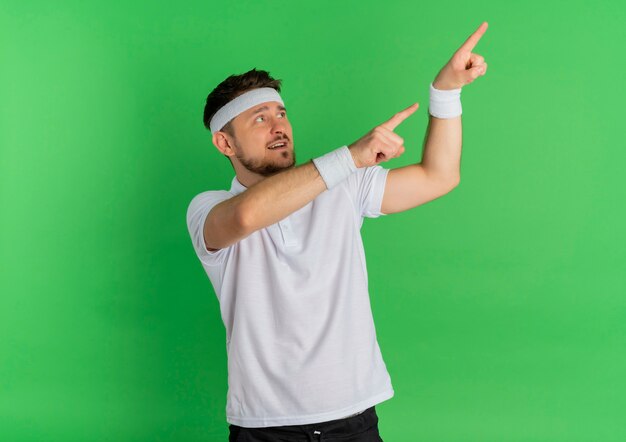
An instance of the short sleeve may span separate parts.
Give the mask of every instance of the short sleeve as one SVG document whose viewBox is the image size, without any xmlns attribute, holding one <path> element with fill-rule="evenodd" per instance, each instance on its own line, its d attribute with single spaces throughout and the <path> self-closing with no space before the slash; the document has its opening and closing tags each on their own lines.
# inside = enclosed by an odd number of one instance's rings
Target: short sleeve
<svg viewBox="0 0 626 442">
<path fill-rule="evenodd" d="M 202 263 L 209 265 L 218 263 L 225 254 L 228 247 L 213 251 L 207 250 L 204 238 L 204 224 L 207 216 L 212 208 L 219 203 L 234 196 L 229 191 L 209 191 L 196 195 L 189 204 L 186 217 L 188 230 L 190 235 L 193 246 L 198 257 Z"/>
<path fill-rule="evenodd" d="M 387 175 L 390 170 L 378 165 L 360 168 L 349 177 L 347 183 L 349 191 L 354 200 L 355 206 L 357 210 L 362 217 L 374 218 L 387 215 L 381 212 L 382 203 Z"/>
</svg>

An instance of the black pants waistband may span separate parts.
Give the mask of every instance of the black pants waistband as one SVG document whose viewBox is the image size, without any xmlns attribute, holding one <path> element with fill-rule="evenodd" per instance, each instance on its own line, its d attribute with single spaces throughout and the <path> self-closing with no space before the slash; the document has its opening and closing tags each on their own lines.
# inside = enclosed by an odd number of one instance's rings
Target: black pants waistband
<svg viewBox="0 0 626 442">
<path fill-rule="evenodd" d="M 229 425 L 230 434 L 229 442 L 235 442 L 240 432 L 245 432 L 246 436 L 246 440 L 255 441 L 276 441 L 288 439 L 299 442 L 322 441 L 328 438 L 334 438 L 343 437 L 360 434 L 375 427 L 377 432 L 378 418 L 374 405 L 361 413 L 355 416 L 316 423 L 297 425 L 278 426 L 254 428 L 242 427 L 232 424 Z"/>
</svg>

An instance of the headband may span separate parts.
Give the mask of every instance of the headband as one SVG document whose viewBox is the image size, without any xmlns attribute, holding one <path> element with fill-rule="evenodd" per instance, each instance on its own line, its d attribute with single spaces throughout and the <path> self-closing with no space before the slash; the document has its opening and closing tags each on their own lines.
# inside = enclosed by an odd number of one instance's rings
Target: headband
<svg viewBox="0 0 626 442">
<path fill-rule="evenodd" d="M 276 101 L 284 105 L 283 101 L 276 89 L 269 87 L 253 89 L 238 96 L 219 109 L 210 120 L 210 131 L 214 133 L 220 130 L 231 120 L 243 112 L 263 102 Z"/>
</svg>

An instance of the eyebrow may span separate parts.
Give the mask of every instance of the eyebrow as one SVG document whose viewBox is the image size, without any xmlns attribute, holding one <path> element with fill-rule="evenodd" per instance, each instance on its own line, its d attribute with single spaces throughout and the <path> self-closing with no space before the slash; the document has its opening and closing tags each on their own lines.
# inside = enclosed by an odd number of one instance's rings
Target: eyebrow
<svg viewBox="0 0 626 442">
<path fill-rule="evenodd" d="M 260 112 L 268 110 L 270 108 L 266 105 L 263 106 L 254 111 L 252 115 L 255 115 Z M 286 109 L 284 106 L 280 105 L 278 107 L 279 110 L 286 111 Z"/>
</svg>

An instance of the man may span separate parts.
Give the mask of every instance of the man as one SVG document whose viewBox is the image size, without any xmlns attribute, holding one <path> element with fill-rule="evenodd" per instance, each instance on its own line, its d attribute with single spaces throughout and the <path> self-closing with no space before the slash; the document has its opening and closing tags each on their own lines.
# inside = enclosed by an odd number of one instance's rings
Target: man
<svg viewBox="0 0 626 442">
<path fill-rule="evenodd" d="M 209 94 L 204 112 L 204 125 L 211 130 L 213 145 L 230 160 L 235 173 L 230 190 L 204 191 L 193 198 L 187 212 L 187 223 L 194 249 L 214 287 L 225 327 L 228 359 L 228 391 L 226 412 L 231 441 L 323 440 L 333 438 L 354 441 L 380 441 L 375 405 L 392 397 L 395 393 L 378 345 L 369 300 L 366 265 L 360 230 L 364 217 L 372 218 L 407 210 L 444 195 L 458 185 L 460 177 L 461 131 L 460 88 L 486 72 L 484 58 L 470 52 L 487 28 L 486 22 L 463 44 L 430 85 L 430 123 L 421 163 L 385 170 L 380 164 L 404 153 L 403 139 L 392 131 L 419 107 L 415 103 L 353 142 L 296 167 L 295 145 L 286 107 L 279 94 L 281 82 L 256 69 L 226 79 Z"/>
</svg>

